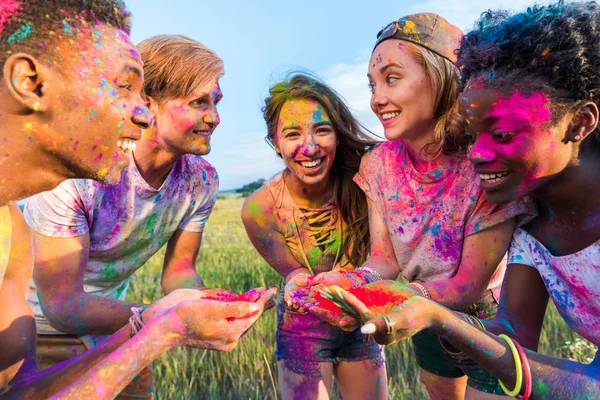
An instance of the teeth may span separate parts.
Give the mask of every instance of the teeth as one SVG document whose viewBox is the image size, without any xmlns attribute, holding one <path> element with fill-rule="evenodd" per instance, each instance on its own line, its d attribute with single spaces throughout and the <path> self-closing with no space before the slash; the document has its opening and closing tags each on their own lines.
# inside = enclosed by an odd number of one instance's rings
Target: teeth
<svg viewBox="0 0 600 400">
<path fill-rule="evenodd" d="M 129 140 L 125 139 L 127 140 L 119 140 L 117 143 L 119 148 L 120 147 L 123 151 L 128 152 L 126 151 L 134 152 L 136 149 L 136 143 L 133 141 Z"/>
<path fill-rule="evenodd" d="M 317 159 L 319 160 L 307 161 L 301 161 L 300 163 L 303 167 L 308 168 L 313 168 L 321 164 L 322 160 L 323 159 Z"/>
<path fill-rule="evenodd" d="M 502 173 L 484 174 L 479 174 L 481 180 L 488 181 L 486 182 L 494 183 L 500 181 L 501 179 L 509 174 L 509 172 L 500 172 Z"/>
<path fill-rule="evenodd" d="M 386 113 L 382 114 L 382 119 L 385 120 L 392 119 L 399 115 L 401 113 L 399 112 L 388 112 L 390 113 Z"/>
</svg>

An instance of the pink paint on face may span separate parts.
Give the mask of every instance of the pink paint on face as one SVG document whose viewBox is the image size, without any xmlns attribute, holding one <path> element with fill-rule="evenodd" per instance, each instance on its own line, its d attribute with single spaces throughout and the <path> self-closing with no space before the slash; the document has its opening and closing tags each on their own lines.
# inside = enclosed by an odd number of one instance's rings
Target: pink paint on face
<svg viewBox="0 0 600 400">
<path fill-rule="evenodd" d="M 21 9 L 21 5 L 19 1 L 15 0 L 0 0 L 0 34 L 3 33 L 5 27 L 9 24 L 11 20 Z"/>
<path fill-rule="evenodd" d="M 566 128 L 563 123 L 551 125 L 550 99 L 542 93 L 536 92 L 528 96 L 517 90 L 512 90 L 509 95 L 486 87 L 487 86 L 479 81 L 476 85 L 468 85 L 459 101 L 461 111 L 467 122 L 467 134 L 473 137 L 474 141 L 469 150 L 469 157 L 481 179 L 481 184 L 490 202 L 497 203 L 507 203 L 534 191 L 542 186 L 568 166 L 571 158 L 570 148 L 562 142 Z"/>
</svg>

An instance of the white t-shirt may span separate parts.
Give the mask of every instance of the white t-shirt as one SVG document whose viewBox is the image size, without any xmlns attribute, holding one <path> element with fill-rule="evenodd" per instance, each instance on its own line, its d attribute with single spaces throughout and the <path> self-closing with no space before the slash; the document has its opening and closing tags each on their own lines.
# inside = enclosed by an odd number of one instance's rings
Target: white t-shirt
<svg viewBox="0 0 600 400">
<path fill-rule="evenodd" d="M 141 176 L 132 158 L 128 168 L 123 171 L 120 181 L 115 185 L 105 185 L 93 180 L 67 180 L 52 191 L 44 192 L 28 199 L 24 210 L 25 218 L 32 229 L 43 235 L 53 237 L 74 237 L 90 233 L 89 258 L 84 277 L 84 290 L 88 293 L 123 300 L 130 282 L 131 275 L 165 244 L 178 229 L 201 233 L 215 203 L 218 190 L 218 177 L 214 167 L 201 157 L 192 155 L 184 155 L 175 164 L 160 189 L 153 189 Z M 39 333 L 58 333 L 48 323 L 43 315 L 33 280 L 27 300 L 34 311 Z"/>
<path fill-rule="evenodd" d="M 600 240 L 584 249 L 572 254 L 563 256 L 553 256 L 548 249 L 523 229 L 517 228 L 513 235 L 513 239 L 509 253 L 509 264 L 521 264 L 535 268 L 542 278 L 549 294 L 561 315 L 570 327 L 579 334 L 596 345 L 600 345 Z"/>
</svg>

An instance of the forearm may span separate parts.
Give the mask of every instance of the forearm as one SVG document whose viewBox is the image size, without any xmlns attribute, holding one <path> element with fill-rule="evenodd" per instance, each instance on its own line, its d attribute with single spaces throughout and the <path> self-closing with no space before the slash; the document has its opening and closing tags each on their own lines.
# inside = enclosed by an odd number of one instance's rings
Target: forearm
<svg viewBox="0 0 600 400">
<path fill-rule="evenodd" d="M 600 371 L 597 365 L 586 365 L 567 360 L 556 358 L 525 350 L 531 369 L 533 384 L 532 399 L 560 399 L 565 398 L 584 399 L 597 398 L 600 394 L 600 382 L 597 378 Z M 444 310 L 436 329 L 442 335 L 454 346 L 462 351 L 503 382 L 510 388 L 514 387 L 516 379 L 515 364 L 512 352 L 505 341 L 464 321 L 448 310 Z"/>
<path fill-rule="evenodd" d="M 452 278 L 451 279 L 424 283 L 420 282 L 426 289 L 431 299 L 448 308 L 455 310 L 461 310 L 480 300 L 486 287 L 475 282 L 464 282 L 462 279 Z"/>
<path fill-rule="evenodd" d="M 9 399 L 46 399 L 80 377 L 124 343 L 130 338 L 130 328 L 127 326 L 118 331 L 102 342 L 85 353 L 44 370 L 18 379 L 18 381 L 10 383 L 11 390 L 3 396 Z"/>
<path fill-rule="evenodd" d="M 370 268 L 377 272 L 384 280 L 395 280 L 398 276 L 400 272 L 400 269 L 397 262 L 395 258 L 378 256 L 376 254 L 372 254 L 365 262 L 361 267 L 365 267 Z"/>
<path fill-rule="evenodd" d="M 301 268 L 292 269 L 288 268 L 284 270 L 287 272 L 280 272 L 286 284 L 290 282 L 291 280 L 300 275 L 311 275 L 310 271 L 306 268 L 303 267 Z"/>
<path fill-rule="evenodd" d="M 204 288 L 201 280 L 195 269 L 195 265 L 187 263 L 189 264 L 181 266 L 171 273 L 167 275 L 163 274 L 163 277 L 161 283 L 164 294 L 166 295 L 177 289 L 200 289 Z"/>
<path fill-rule="evenodd" d="M 143 329 L 115 351 L 110 354 L 101 362 L 88 371 L 80 378 L 50 398 L 56 400 L 77 399 L 113 399 L 149 364 L 175 345 L 175 338 L 173 334 L 165 333 L 168 326 L 174 322 L 170 317 L 171 313 L 166 313 L 146 325 Z"/>
<path fill-rule="evenodd" d="M 43 303 L 45 315 L 52 326 L 62 332 L 67 333 L 80 335 L 85 334 L 112 334 L 128 323 L 131 314 L 130 307 L 139 307 L 141 304 L 126 302 L 106 297 L 90 294 L 82 292 L 66 296 L 56 297 L 47 302 Z"/>
</svg>

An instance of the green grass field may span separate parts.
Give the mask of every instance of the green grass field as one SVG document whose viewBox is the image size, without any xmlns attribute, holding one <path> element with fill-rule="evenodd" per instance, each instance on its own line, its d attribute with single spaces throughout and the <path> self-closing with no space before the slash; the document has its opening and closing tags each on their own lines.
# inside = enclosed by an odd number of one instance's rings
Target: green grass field
<svg viewBox="0 0 600 400">
<path fill-rule="evenodd" d="M 164 355 L 154 363 L 154 374 L 156 385 L 156 399 L 279 399 L 277 370 L 274 357 L 276 319 L 274 310 L 269 310 L 242 339 L 236 349 L 230 353 L 222 353 L 192 349 L 176 349 Z M 207 287 L 219 287 L 238 292 L 261 286 L 268 287 L 278 286 L 279 277 L 256 252 L 247 238 L 239 215 L 243 199 L 230 195 L 218 200 L 204 233 L 203 243 L 197 265 L 199 273 Z M 391 399 L 415 399 L 428 398 L 419 380 L 410 342 L 403 342 L 386 348 L 386 355 Z M 551 304 L 545 321 L 540 351 L 544 353 L 584 361 L 593 356 L 593 348 L 569 329 Z M 161 250 L 136 273 L 127 297 L 128 300 L 150 303 L 162 297 L 160 278 L 164 250 Z M 336 392 L 332 398 L 340 399 Z"/>
</svg>

